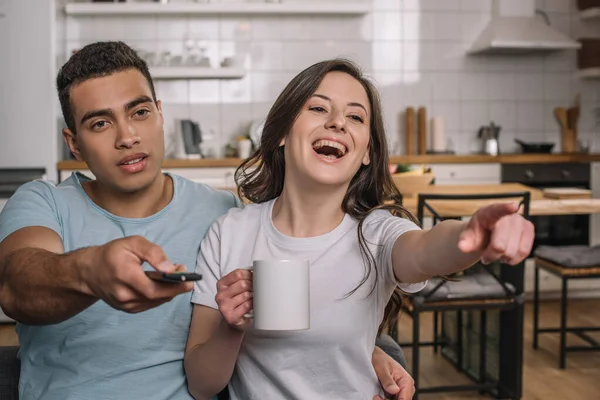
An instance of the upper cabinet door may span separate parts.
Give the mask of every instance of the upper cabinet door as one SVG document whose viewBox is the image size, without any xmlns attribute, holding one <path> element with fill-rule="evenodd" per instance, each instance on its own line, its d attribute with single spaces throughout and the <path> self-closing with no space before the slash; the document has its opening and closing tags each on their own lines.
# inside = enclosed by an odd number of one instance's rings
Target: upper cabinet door
<svg viewBox="0 0 600 400">
<path fill-rule="evenodd" d="M 0 79 L 0 167 L 44 167 L 54 172 L 58 146 L 57 137 L 57 107 L 54 83 L 56 70 L 55 59 L 56 37 L 54 33 L 55 19 L 55 2 L 51 0 L 0 0 Z"/>
</svg>

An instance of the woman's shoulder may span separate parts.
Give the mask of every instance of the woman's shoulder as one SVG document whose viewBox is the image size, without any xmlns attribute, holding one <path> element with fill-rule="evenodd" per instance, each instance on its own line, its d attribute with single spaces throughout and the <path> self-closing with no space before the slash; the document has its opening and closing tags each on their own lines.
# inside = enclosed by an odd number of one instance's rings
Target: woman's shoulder
<svg viewBox="0 0 600 400">
<path fill-rule="evenodd" d="M 260 223 L 260 220 L 263 210 L 269 206 L 270 202 L 255 204 L 254 203 L 246 204 L 242 207 L 236 207 L 230 209 L 216 221 L 221 227 L 236 228 L 240 228 L 249 224 L 256 224 Z"/>
</svg>

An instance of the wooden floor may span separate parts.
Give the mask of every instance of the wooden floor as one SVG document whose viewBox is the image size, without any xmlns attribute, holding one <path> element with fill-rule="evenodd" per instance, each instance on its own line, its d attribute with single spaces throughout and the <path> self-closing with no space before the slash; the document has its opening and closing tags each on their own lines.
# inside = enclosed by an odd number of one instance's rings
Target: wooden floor
<svg viewBox="0 0 600 400">
<path fill-rule="evenodd" d="M 525 323 L 525 335 L 524 374 L 523 381 L 524 387 L 523 400 L 588 400 L 600 398 L 600 353 L 567 353 L 567 370 L 558 370 L 558 334 L 544 334 L 540 336 L 538 351 L 532 349 L 532 308 L 530 302 L 526 306 Z M 434 355 L 432 349 L 424 347 L 421 351 L 421 376 L 423 385 L 439 385 L 469 382 L 464 376 L 456 372 L 452 365 L 440 355 Z M 569 324 L 600 326 L 600 299 L 596 300 L 573 300 L 569 306 Z M 540 311 L 541 326 L 558 325 L 559 302 L 544 302 Z M 462 399 L 490 399 L 477 394 L 459 393 L 449 395 L 439 394 L 421 395 L 421 399 L 457 400 Z M 17 344 L 17 338 L 12 325 L 0 325 L 0 346 Z M 403 315 L 401 319 L 401 341 L 410 341 L 412 321 L 409 316 Z M 423 340 L 430 340 L 431 318 L 425 315 L 422 319 Z M 582 343 L 577 337 L 568 336 L 568 344 Z M 407 359 L 410 366 L 411 350 L 405 348 Z M 600 341 L 600 333 L 591 335 Z"/>
</svg>

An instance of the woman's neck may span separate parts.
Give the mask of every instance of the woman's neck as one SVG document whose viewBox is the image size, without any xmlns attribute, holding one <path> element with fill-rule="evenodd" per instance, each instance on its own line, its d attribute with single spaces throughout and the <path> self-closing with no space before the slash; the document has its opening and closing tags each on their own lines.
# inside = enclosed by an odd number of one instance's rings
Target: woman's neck
<svg viewBox="0 0 600 400">
<path fill-rule="evenodd" d="M 285 183 L 281 194 L 273 206 L 272 219 L 273 224 L 278 231 L 288 236 L 295 237 L 313 237 L 325 234 L 336 228 L 344 218 L 344 213 L 341 206 L 347 187 L 330 188 L 322 187 L 309 190 L 299 185 Z"/>
<path fill-rule="evenodd" d="M 124 193 L 115 191 L 102 185 L 97 181 L 84 182 L 82 186 L 88 195 L 98 206 L 115 215 L 126 218 L 144 218 L 152 215 L 158 212 L 168 205 L 173 196 L 174 190 L 172 179 L 166 175 L 161 173 L 149 186 L 135 192 L 129 193 Z"/>
</svg>

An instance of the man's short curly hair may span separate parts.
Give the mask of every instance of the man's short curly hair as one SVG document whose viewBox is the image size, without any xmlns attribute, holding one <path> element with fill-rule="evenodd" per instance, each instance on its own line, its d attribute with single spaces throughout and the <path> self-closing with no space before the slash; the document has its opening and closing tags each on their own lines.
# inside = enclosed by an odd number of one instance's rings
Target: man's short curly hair
<svg viewBox="0 0 600 400">
<path fill-rule="evenodd" d="M 56 81 L 57 89 L 63 115 L 68 128 L 75 134 L 75 122 L 70 101 L 70 90 L 73 86 L 90 79 L 109 75 L 131 69 L 136 69 L 145 76 L 151 91 L 153 100 L 157 102 L 153 82 L 146 62 L 138 56 L 136 52 L 125 43 L 118 41 L 110 41 L 108 42 L 98 42 L 87 45 L 71 56 L 59 71 Z"/>
</svg>

